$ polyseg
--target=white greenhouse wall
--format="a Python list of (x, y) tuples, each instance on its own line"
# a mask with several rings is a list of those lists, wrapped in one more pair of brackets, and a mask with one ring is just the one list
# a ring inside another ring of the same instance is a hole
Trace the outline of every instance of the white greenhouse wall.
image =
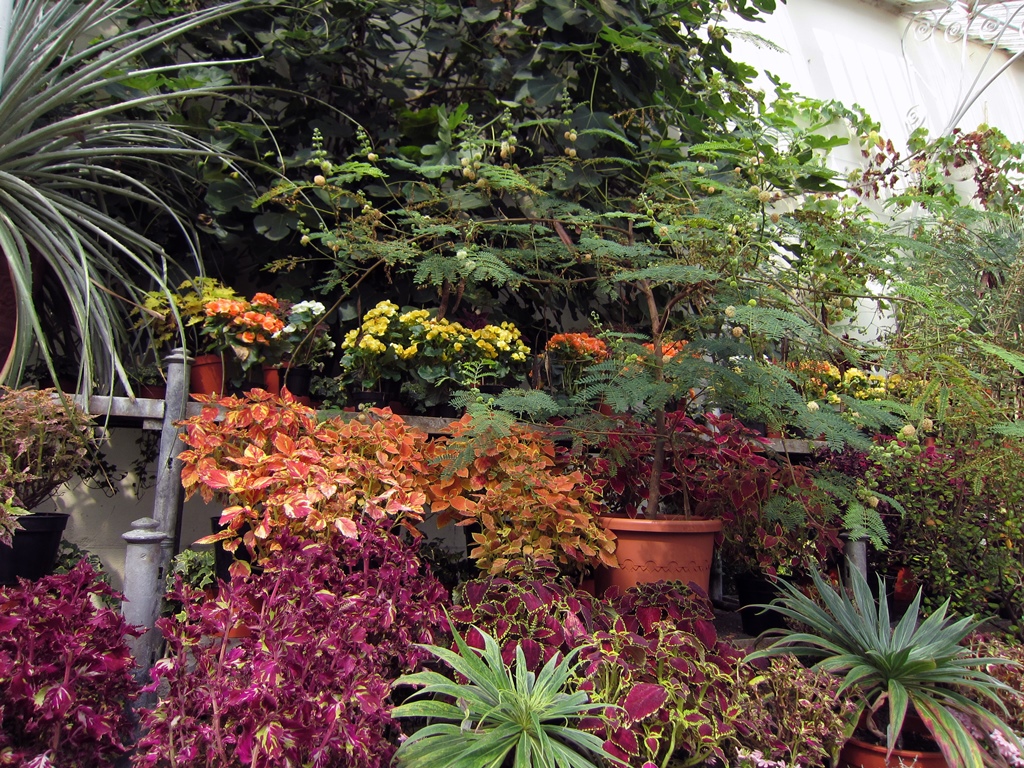
[[(941, 133), (957, 107), (975, 90), (972, 85), (980, 70), (982, 84), (1010, 59), (1010, 54), (975, 42), (950, 41), (940, 30), (926, 36), (924, 28), (889, 7), (852, 0), (789, 0), (763, 23), (729, 22), (728, 28), (754, 33), (784, 49), (778, 53), (733, 35), (733, 56), (774, 74), (804, 95), (859, 105), (883, 125), (883, 133), (902, 146), (913, 129), (922, 123), (933, 137)], [(984, 122), (999, 128), (1015, 141), (1024, 141), (1024, 65), (1018, 60), (987, 89), (957, 125), (968, 132)], [(771, 87), (766, 77), (760, 84), (765, 88)]]

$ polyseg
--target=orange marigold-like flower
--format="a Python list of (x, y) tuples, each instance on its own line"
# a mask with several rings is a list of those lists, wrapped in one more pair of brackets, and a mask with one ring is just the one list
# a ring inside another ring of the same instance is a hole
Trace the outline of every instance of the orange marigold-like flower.
[[(662, 357), (664, 363), (672, 359), (687, 346), (688, 340), (677, 340), (662, 343)], [(653, 353), (654, 349), (653, 343), (645, 343), (643, 346)]]
[(243, 301), (228, 299), (214, 299), (207, 303), (204, 308), (206, 315), (210, 317), (221, 314), (232, 316), (236, 316), (242, 312), (247, 308), (247, 303)]
[(279, 308), (278, 300), (270, 294), (260, 292), (254, 295), (251, 302), (254, 306), (269, 307), (275, 309)]
[(256, 340), (256, 335), (250, 331), (242, 332), (238, 337), (243, 343), (250, 344), (254, 343)]
[(584, 332), (555, 334), (547, 343), (545, 350), (575, 359), (586, 359), (596, 361), (604, 361), (608, 356), (607, 346), (603, 340)]

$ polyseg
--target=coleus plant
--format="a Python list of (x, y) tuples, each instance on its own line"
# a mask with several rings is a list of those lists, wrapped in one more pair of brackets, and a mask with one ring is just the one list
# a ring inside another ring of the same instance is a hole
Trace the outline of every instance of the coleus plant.
[[(677, 583), (662, 582), (628, 589), (618, 601), (619, 616), (608, 629), (597, 632), (581, 649), (580, 689), (589, 693), (593, 700), (608, 704), (601, 718), (588, 719), (581, 725), (603, 737), (605, 749), (625, 765), (640, 765), (644, 768), (665, 768), (670, 763), (681, 766), (700, 765), (712, 758), (725, 762), (725, 747), (744, 717), (735, 700), (736, 671), (743, 654), (717, 639), (710, 602), (705, 596)], [(609, 591), (613, 600), (617, 597), (614, 589)]]
[(451, 425), (452, 437), (431, 442), (426, 451), (439, 470), (439, 477), (429, 487), (431, 509), (439, 514), (439, 526), (454, 520), (459, 525), (479, 524), (481, 531), (472, 535), (476, 545), (470, 553), (482, 571), (494, 574), (525, 568), (537, 562), (550, 561), (567, 571), (579, 571), (595, 564), (616, 567), (614, 536), (599, 524), (600, 488), (583, 470), (570, 466), (566, 456), (560, 454), (553, 441), (536, 430), (513, 423), (506, 434), (472, 432), (471, 415)]
[[(324, 542), (337, 535), (354, 538), (361, 522), (389, 521), (403, 523), (417, 536), (414, 525), (422, 519), (426, 498), (425, 489), (436, 473), (424, 455), (427, 434), (410, 426), (387, 410), (374, 412), (365, 420), (336, 417), (319, 422), (313, 410), (295, 401), (287, 391), (281, 398), (256, 388), (244, 396), (210, 400), (199, 415), (182, 422), (187, 449), (182, 454), (182, 481), (187, 499), (198, 492), (207, 503), (215, 499), (225, 504), (221, 519), (224, 530), (200, 540), (200, 544), (221, 541), (233, 553), (242, 542), (258, 558), (280, 548), (279, 537), (287, 533)], [(235, 560), (231, 573), (247, 573), (249, 564)]]
[(854, 700), (838, 694), (842, 681), (826, 671), (807, 668), (793, 656), (770, 658), (770, 663), (746, 664), (740, 667), (739, 682), (736, 687), (737, 701), (745, 715), (738, 725), (730, 752), (735, 757), (728, 764), (741, 766), (778, 765), (787, 768), (811, 768), (825, 764), (836, 765), (839, 751), (853, 730), (852, 714), (855, 708)]
[[(448, 594), (423, 567), (411, 546), (380, 525), (360, 525), (357, 538), (337, 537), (328, 545), (281, 534), (281, 549), (264, 559), (262, 573), (224, 583), (215, 602), (179, 581), (170, 596), (184, 605), (180, 615), (157, 622), (168, 643), (168, 655), (155, 666), (150, 690), (162, 693), (156, 708), (143, 714), (144, 731), (133, 765), (137, 768), (183, 766), (270, 768), (285, 765), (347, 765), (374, 768), (389, 767), (399, 732), (391, 716), (391, 683), (403, 673), (413, 671), (428, 654), (419, 645), (446, 639), (444, 617)], [(226, 631), (240, 623), (249, 628), (249, 637), (229, 641)]]
[(453, 607), (449, 619), (454, 630), (462, 634), (470, 646), (481, 650), (484, 646), (483, 633), (487, 633), (498, 643), (504, 663), (511, 664), (518, 651), (523, 652), (527, 669), (535, 672), (556, 655), (564, 657), (599, 629), (610, 625), (614, 611), (610, 602), (598, 600), (588, 593), (559, 578), (558, 570), (552, 565), (538, 564), (527, 577), (512, 579), (501, 576), (486, 576), (466, 582), (459, 605)]
[(140, 634), (118, 612), (102, 605), (119, 597), (85, 559), (67, 573), (43, 578), (36, 582), (21, 581), (17, 586), (0, 588), (0, 746), (0, 764), (33, 768), (49, 766), (74, 766), (78, 768), (104, 768), (127, 751), (133, 727), (127, 709), (140, 690), (133, 676), (135, 665), (127, 640)]
[(761, 505), (771, 492), (771, 480), (776, 468), (765, 453), (763, 439), (730, 415), (705, 414), (701, 423), (682, 411), (665, 413), (664, 460), (659, 469), (660, 509), (650, 509), (649, 502), (652, 473), (656, 471), (653, 448), (659, 439), (656, 427), (627, 414), (615, 416), (610, 427), (590, 447), (598, 452), (588, 465), (592, 473), (605, 487), (605, 499), (613, 513), (632, 517), (657, 516), (662, 508), (689, 517), (705, 518), (720, 517), (732, 510), (740, 510)]

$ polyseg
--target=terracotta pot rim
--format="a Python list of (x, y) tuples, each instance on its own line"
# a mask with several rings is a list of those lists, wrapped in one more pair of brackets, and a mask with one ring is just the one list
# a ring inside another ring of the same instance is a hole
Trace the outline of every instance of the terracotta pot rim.
[(724, 521), (720, 518), (704, 519), (673, 516), (654, 519), (610, 516), (598, 517), (601, 524), (608, 530), (664, 532), (669, 533), (716, 533), (722, 530)]
[[(892, 757), (901, 758), (912, 758), (919, 756), (930, 758), (943, 756), (940, 751), (931, 751), (907, 749), (894, 749), (891, 754)], [(866, 741), (855, 736), (850, 736), (847, 740), (847, 744), (852, 744), (860, 748), (866, 749), (884, 755), (886, 751), (885, 744), (881, 745)]]

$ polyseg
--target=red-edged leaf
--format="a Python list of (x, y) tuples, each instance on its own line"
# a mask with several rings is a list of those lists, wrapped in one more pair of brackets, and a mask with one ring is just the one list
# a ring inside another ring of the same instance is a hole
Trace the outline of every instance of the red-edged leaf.
[(622, 705), (626, 712), (633, 721), (641, 720), (657, 712), (664, 704), (668, 697), (668, 691), (662, 686), (650, 683), (639, 683), (633, 687), (627, 695)]
[(635, 734), (631, 729), (619, 727), (614, 733), (611, 740), (619, 749), (628, 754), (634, 756), (638, 754), (639, 750), (639, 745)]

